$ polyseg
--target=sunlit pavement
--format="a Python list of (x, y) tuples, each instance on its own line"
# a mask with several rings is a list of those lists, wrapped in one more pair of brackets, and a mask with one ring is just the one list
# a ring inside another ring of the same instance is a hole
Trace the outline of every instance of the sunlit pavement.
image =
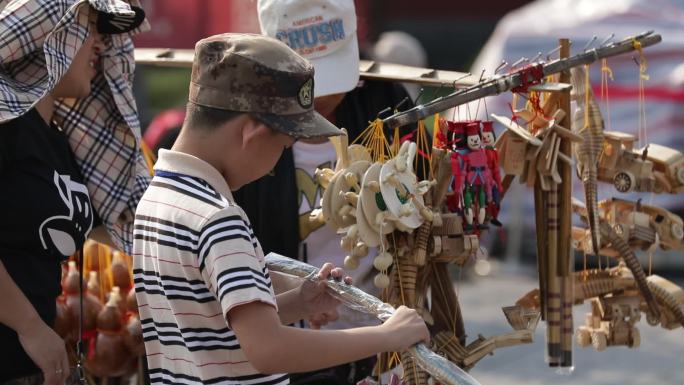
[[(496, 350), (493, 356), (486, 357), (471, 370), (471, 374), (483, 385), (511, 385), (515, 384), (536, 385), (540, 384), (643, 385), (647, 384), (684, 385), (684, 330), (680, 328), (668, 331), (660, 327), (649, 326), (643, 317), (637, 325), (641, 335), (641, 346), (635, 349), (624, 347), (610, 347), (601, 353), (589, 348), (575, 347), (573, 352), (574, 370), (571, 374), (559, 374), (545, 363), (545, 323), (540, 322), (532, 344), (522, 345)], [(522, 268), (514, 268), (503, 265), (492, 265), (490, 276), (480, 276), (468, 273), (469, 278), (456, 283), (470, 343), (479, 333), (486, 337), (512, 331), (500, 307), (513, 305), (517, 299), (535, 287), (537, 282), (533, 271)], [(575, 330), (584, 319), (584, 314), (590, 309), (586, 305), (574, 307)], [(673, 280), (680, 285), (684, 284), (684, 277)]]

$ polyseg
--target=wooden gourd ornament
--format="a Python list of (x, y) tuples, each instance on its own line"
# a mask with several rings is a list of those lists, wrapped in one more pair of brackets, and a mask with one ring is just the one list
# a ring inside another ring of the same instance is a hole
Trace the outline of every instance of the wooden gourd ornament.
[(97, 377), (106, 377), (119, 376), (124, 374), (130, 355), (124, 342), (123, 333), (122, 315), (119, 307), (120, 295), (118, 291), (114, 290), (110, 294), (108, 302), (100, 312), (97, 318), (97, 329), (98, 333), (93, 355), (86, 361), (86, 369)]
[[(75, 319), (79, 319), (80, 315), (80, 283), (81, 277), (75, 261), (68, 261), (68, 270), (63, 289), (66, 297), (65, 303), (70, 312)], [(87, 292), (84, 294), (83, 307), (84, 311), (83, 320), (83, 326), (84, 332), (93, 331), (96, 327), (96, 320), (102, 306), (98, 298)], [(78, 325), (74, 324), (76, 330)]]
[(66, 343), (71, 343), (75, 341), (74, 335), (73, 331), (77, 329), (76, 320), (68, 307), (66, 303), (66, 297), (62, 295), (57, 298), (56, 305), (56, 316), (54, 325), (54, 329), (57, 334), (64, 339)]
[(98, 272), (96, 271), (90, 271), (87, 286), (88, 293), (89, 293), (96, 297), (100, 299), (102, 298), (101, 293), (101, 289), (99, 281)]
[(126, 260), (127, 257), (122, 253), (118, 251), (113, 251), (113, 257), (111, 266), (111, 270), (113, 286), (116, 286), (120, 288), (121, 293), (125, 296), (132, 287), (132, 283), (129, 265)]
[(128, 319), (126, 322), (125, 330), (123, 335), (124, 339), (124, 343), (130, 352), (137, 356), (141, 356), (145, 353), (141, 322), (139, 318), (137, 302), (134, 290), (130, 290), (126, 298), (127, 308), (127, 315)]

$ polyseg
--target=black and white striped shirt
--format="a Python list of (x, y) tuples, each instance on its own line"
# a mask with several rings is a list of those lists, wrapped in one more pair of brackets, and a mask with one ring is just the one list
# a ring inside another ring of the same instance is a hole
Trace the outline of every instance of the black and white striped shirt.
[(247, 360), (234, 333), (225, 317), (231, 308), (258, 300), (276, 307), (276, 302), (262, 250), (242, 209), (233, 202), (229, 187), (219, 172), (207, 163), (193, 156), (178, 152), (161, 150), (159, 159), (155, 166), (155, 176), (137, 208), (134, 227), (134, 280), (142, 325), (151, 384), (288, 384), (290, 379), (284, 374), (260, 375)]

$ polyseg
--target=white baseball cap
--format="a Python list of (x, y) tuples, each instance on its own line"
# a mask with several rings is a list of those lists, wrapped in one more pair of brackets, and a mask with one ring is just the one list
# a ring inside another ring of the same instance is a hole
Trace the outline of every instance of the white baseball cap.
[(355, 88), (359, 80), (359, 53), (356, 30), (357, 29), (355, 8), (353, 0), (259, 0), (257, 5), (260, 26), (262, 34), (278, 39), (285, 43), (302, 56), (311, 62), (315, 69), (314, 80), (314, 93), (315, 97), (347, 92)]

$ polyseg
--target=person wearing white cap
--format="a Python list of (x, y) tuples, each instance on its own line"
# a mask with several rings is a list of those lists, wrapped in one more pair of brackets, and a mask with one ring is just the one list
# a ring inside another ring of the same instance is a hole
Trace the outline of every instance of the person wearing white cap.
[(276, 38), (285, 43), (315, 66), (314, 93), (317, 97), (335, 94), (343, 94), (355, 88), (359, 80), (359, 54), (355, 8), (352, 0), (303, 1), (299, 0), (260, 0), (258, 4), (259, 22), (263, 34)]
[[(350, 143), (356, 139), (381, 110), (396, 106), (408, 96), (404, 88), (397, 84), (359, 80), (359, 54), (356, 11), (353, 0), (259, 0), (257, 7), (261, 32), (285, 43), (314, 65), (314, 105), (317, 112), (339, 127), (347, 128)], [(340, 247), (340, 236), (329, 226), (311, 224), (308, 219), (312, 210), (319, 208), (322, 190), (314, 177), (315, 168), (334, 167), (336, 155), (332, 144), (326, 140), (310, 141), (298, 140), (292, 148), (285, 151), (271, 174), (252, 183), (235, 192), (234, 197), (247, 214), (265, 252), (275, 252), (314, 264), (325, 260), (342, 267), (345, 254)], [(292, 383), (313, 384), (314, 377), (321, 383), (354, 384), (371, 373), (373, 363), (371, 359), (309, 376), (311, 382), (293, 375)], [(338, 329), (371, 324), (375, 321), (357, 312), (345, 312), (340, 308), (339, 320), (337, 314), (322, 314), (316, 319), (310, 319), (308, 326)], [(349, 272), (356, 284), (366, 291), (378, 295), (377, 289), (372, 284), (372, 258), (365, 258), (363, 265)]]

